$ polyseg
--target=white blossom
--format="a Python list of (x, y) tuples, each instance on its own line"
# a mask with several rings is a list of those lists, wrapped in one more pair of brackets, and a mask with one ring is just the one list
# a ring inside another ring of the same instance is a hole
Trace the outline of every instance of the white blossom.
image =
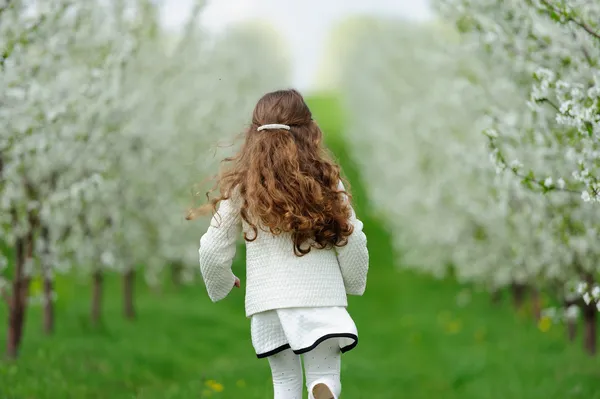
[[(576, 194), (584, 181), (588, 190), (593, 187), (595, 144), (583, 135), (578, 123), (566, 126), (555, 121), (558, 111), (544, 99), (569, 104), (564, 114), (577, 121), (592, 115), (582, 111), (573, 117), (575, 110), (584, 105), (587, 93), (579, 84), (578, 72), (557, 68), (547, 60), (571, 57), (571, 37), (564, 34), (564, 27), (530, 12), (526, 3), (486, 0), (481, 2), (459, 1), (440, 1), (443, 13), (461, 24), (476, 22), (492, 33), (483, 37), (478, 30), (466, 31), (458, 40), (452, 29), (434, 25), (413, 25), (390, 20), (373, 20), (348, 38), (347, 49), (340, 59), (343, 76), (341, 86), (349, 116), (348, 130), (349, 144), (359, 164), (374, 205), (384, 215), (404, 265), (442, 278), (451, 269), (459, 280), (496, 290), (513, 283), (566, 288), (573, 281), (582, 281), (598, 274), (600, 214), (595, 204), (582, 202)], [(530, 36), (543, 34), (552, 39), (551, 54), (530, 54)], [(593, 71), (583, 65), (580, 73), (592, 82)], [(599, 53), (586, 38), (576, 37), (589, 45), (588, 53)], [(518, 38), (505, 36), (508, 28), (517, 30)], [(510, 12), (514, 14), (514, 21), (507, 19)], [(564, 92), (564, 102), (556, 99)]]
[[(0, 241), (12, 247), (17, 240), (32, 232), (35, 236), (33, 258), (27, 261), (26, 274), (34, 276), (73, 269), (86, 275), (93, 271), (109, 269), (121, 272), (143, 265), (147, 280), (156, 283), (163, 266), (179, 261), (191, 270), (196, 270), (198, 240), (207, 222), (193, 223), (184, 220), (193, 184), (205, 180), (217, 171), (218, 158), (213, 154), (217, 141), (232, 141), (249, 121), (253, 104), (265, 92), (285, 85), (287, 81), (287, 61), (283, 56), (265, 63), (266, 55), (280, 52), (278, 46), (261, 27), (233, 26), (217, 37), (208, 33), (198, 21), (203, 1), (198, 1), (187, 26), (176, 38), (159, 24), (158, 4), (149, 0), (137, 0), (132, 2), (95, 0), (76, 2), (70, 0), (24, 1), (14, 0), (0, 14), (0, 86)], [(0, 276), (4, 276), (8, 263), (4, 254), (0, 254)], [(187, 281), (195, 273), (186, 271)]]

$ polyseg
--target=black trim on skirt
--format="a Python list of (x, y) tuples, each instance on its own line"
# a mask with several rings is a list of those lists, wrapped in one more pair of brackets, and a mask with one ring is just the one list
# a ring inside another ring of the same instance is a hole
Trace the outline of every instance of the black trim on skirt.
[[(306, 353), (316, 348), (320, 344), (325, 341), (329, 339), (338, 338), (347, 338), (352, 339), (355, 341), (349, 345), (340, 348), (341, 353), (345, 353), (353, 349), (357, 346), (358, 342), (358, 336), (354, 334), (348, 333), (334, 333), (325, 335), (316, 340), (311, 346), (297, 350), (291, 350), (298, 355)], [(274, 355), (287, 349), (291, 348), (289, 344), (285, 344), (273, 350), (259, 354), (257, 354), (257, 358), (265, 358)]]

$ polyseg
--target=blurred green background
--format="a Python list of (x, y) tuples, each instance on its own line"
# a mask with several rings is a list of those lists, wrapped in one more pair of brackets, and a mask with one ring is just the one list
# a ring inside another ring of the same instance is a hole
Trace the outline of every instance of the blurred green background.
[[(546, 320), (536, 324), (527, 305), (516, 313), (506, 295), (497, 303), (492, 303), (489, 296), (448, 280), (440, 281), (399, 270), (402, 254), (394, 254), (382, 217), (373, 213), (359, 173), (345, 147), (343, 113), (335, 93), (326, 93), (308, 98), (316, 119), (326, 134), (327, 144), (341, 164), (350, 181), (357, 214), (364, 220), (372, 262), (365, 297), (350, 298), (349, 309), (358, 326), (360, 341), (357, 349), (343, 356), (343, 397), (347, 399), (369, 398), (520, 399), (563, 398), (600, 398), (598, 359), (585, 355), (580, 345), (568, 344), (563, 326), (553, 325)], [(131, 323), (122, 317), (120, 283), (116, 276), (107, 278), (103, 327), (92, 329), (88, 323), (90, 287), (60, 275), (57, 280), (58, 292), (56, 334), (50, 338), (42, 335), (41, 308), (32, 305), (28, 311), (24, 343), (18, 362), (0, 362), (0, 399), (90, 398), (139, 399), (227, 398), (264, 399), (272, 396), (271, 380), (267, 360), (256, 360), (250, 340), (249, 320), (244, 317), (244, 290), (234, 290), (229, 298), (217, 305), (210, 302), (202, 285), (176, 287), (168, 284), (161, 292), (153, 292), (141, 281), (136, 288), (137, 320)], [(244, 253), (241, 247), (233, 270), (244, 281)], [(4, 321), (7, 316), (5, 307), (0, 307), (0, 316)], [(5, 340), (5, 329), (0, 329), (0, 342)]]

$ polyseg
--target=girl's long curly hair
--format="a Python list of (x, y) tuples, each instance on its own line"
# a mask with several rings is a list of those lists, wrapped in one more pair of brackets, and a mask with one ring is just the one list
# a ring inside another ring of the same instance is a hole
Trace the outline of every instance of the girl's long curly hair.
[[(241, 218), (252, 228), (253, 234), (243, 234), (246, 241), (256, 240), (260, 229), (276, 235), (291, 233), (295, 255), (302, 256), (310, 252), (311, 248), (328, 249), (346, 245), (353, 229), (349, 219), (352, 213), (349, 204), (350, 194), (340, 188), (340, 167), (334, 163), (322, 143), (322, 134), (301, 94), (297, 90), (290, 89), (268, 93), (259, 100), (254, 110), (251, 124), (245, 133), (245, 139), (240, 151), (234, 156), (223, 161), (225, 167), (217, 177), (218, 196), (211, 199), (210, 190), (206, 195), (210, 202), (189, 215), (188, 220), (211, 209), (216, 214), (218, 202), (234, 197), (239, 204)], [(282, 124), (290, 126), (290, 130), (276, 129), (257, 131), (258, 127), (267, 124)]]

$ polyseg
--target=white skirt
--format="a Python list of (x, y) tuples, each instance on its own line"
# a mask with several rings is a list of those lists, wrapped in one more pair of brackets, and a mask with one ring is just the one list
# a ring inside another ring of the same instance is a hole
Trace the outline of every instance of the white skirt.
[(252, 342), (258, 358), (265, 358), (287, 349), (292, 349), (294, 353), (299, 354), (308, 352), (316, 347), (325, 340), (335, 340), (342, 353), (346, 352), (354, 348), (358, 342), (358, 335), (356, 326), (345, 307), (314, 307), (310, 308), (290, 308), (270, 310), (256, 314), (251, 317), (251, 330)]

